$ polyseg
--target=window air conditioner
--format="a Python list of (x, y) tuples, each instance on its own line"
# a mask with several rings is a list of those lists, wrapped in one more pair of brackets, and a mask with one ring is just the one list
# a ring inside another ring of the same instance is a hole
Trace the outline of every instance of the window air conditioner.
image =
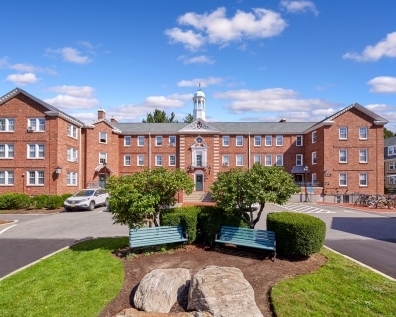
[(225, 162), (221, 165), (226, 166), (230, 165), (228, 164), (230, 163)]
[(29, 126), (27, 130), (29, 131), (27, 132), (31, 132), (35, 131), (35, 127), (33, 126)]
[(175, 146), (175, 142), (170, 142), (170, 146)]

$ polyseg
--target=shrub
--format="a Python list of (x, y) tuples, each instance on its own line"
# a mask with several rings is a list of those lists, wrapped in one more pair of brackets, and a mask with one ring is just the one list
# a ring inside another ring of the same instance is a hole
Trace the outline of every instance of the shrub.
[(70, 193), (65, 193), (67, 194), (62, 194), (61, 196), (63, 201), (64, 201), (68, 198), (74, 195)]
[(46, 207), (49, 209), (55, 209), (59, 208), (63, 206), (64, 198), (63, 200), (62, 196), (54, 195), (50, 196), (48, 196), (47, 203)]
[(31, 199), (28, 194), (12, 193), (7, 193), (0, 195), (0, 210), (9, 210), (24, 209), (28, 207), (31, 203)]
[(276, 237), (276, 241), (277, 253), (292, 258), (301, 258), (306, 257), (319, 251), (323, 245), (326, 232), (326, 225), (321, 219), (308, 215), (284, 211), (286, 212), (275, 212), (267, 214), (267, 230), (275, 231)]
[(49, 196), (47, 195), (39, 195), (31, 198), (31, 203), (29, 207), (34, 208), (41, 209), (46, 207), (47, 205), (47, 201)]

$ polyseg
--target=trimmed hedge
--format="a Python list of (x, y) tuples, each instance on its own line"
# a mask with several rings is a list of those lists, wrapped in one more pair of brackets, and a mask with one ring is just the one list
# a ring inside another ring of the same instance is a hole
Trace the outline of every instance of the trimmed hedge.
[(39, 195), (31, 198), (31, 203), (29, 207), (30, 208), (38, 209), (42, 209), (46, 207), (47, 206), (47, 202), (49, 195)]
[(31, 197), (27, 194), (15, 193), (6, 193), (0, 195), (0, 210), (7, 210), (30, 209), (41, 209), (45, 208), (52, 209), (61, 208), (65, 199), (73, 195), (72, 194), (54, 195), (39, 195)]
[(10, 210), (25, 209), (31, 204), (31, 200), (30, 196), (26, 194), (14, 193), (7, 193), (0, 195), (0, 210)]
[(326, 231), (326, 224), (319, 218), (305, 214), (301, 214), (293, 212), (283, 211), (285, 212), (273, 212), (268, 214), (266, 220), (267, 226), (267, 230), (275, 231), (276, 237), (276, 243), (277, 253), (290, 258), (301, 258), (306, 257), (319, 251), (324, 243)]

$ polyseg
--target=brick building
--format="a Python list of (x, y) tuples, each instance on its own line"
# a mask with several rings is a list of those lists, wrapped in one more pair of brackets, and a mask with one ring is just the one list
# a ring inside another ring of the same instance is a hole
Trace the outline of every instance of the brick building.
[(193, 99), (194, 123), (120, 123), (114, 118), (107, 120), (105, 110), (98, 109), (98, 120), (90, 124), (85, 124), (18, 88), (0, 98), (0, 192), (25, 192), (33, 195), (43, 193), (56, 194), (69, 193), (88, 186), (104, 186), (106, 179), (109, 175), (125, 175), (140, 171), (144, 167), (154, 168), (160, 166), (185, 170), (194, 181), (196, 191), (207, 191), (219, 172), (235, 167), (249, 168), (256, 162), (266, 165), (280, 166), (293, 175), (295, 181), (303, 187), (307, 184), (317, 194), (327, 195), (351, 193), (383, 193), (384, 185), (383, 127), (388, 121), (358, 104), (353, 104), (319, 122), (231, 122), (206, 122), (206, 96), (200, 89), (196, 92)]
[(384, 160), (385, 180), (385, 187), (391, 192), (395, 192), (396, 190), (396, 136), (392, 137), (391, 137), (384, 140)]

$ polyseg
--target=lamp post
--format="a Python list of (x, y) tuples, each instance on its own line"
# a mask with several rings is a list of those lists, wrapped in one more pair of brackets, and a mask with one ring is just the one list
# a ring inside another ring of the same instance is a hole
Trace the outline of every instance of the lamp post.
[(305, 176), (304, 180), (305, 186), (305, 201), (303, 202), (309, 202), (308, 198), (307, 185), (307, 178), (308, 166), (305, 166), (304, 169)]
[(107, 178), (107, 166), (106, 168), (107, 164), (105, 160), (103, 163), (104, 171), (104, 188), (106, 188)]

